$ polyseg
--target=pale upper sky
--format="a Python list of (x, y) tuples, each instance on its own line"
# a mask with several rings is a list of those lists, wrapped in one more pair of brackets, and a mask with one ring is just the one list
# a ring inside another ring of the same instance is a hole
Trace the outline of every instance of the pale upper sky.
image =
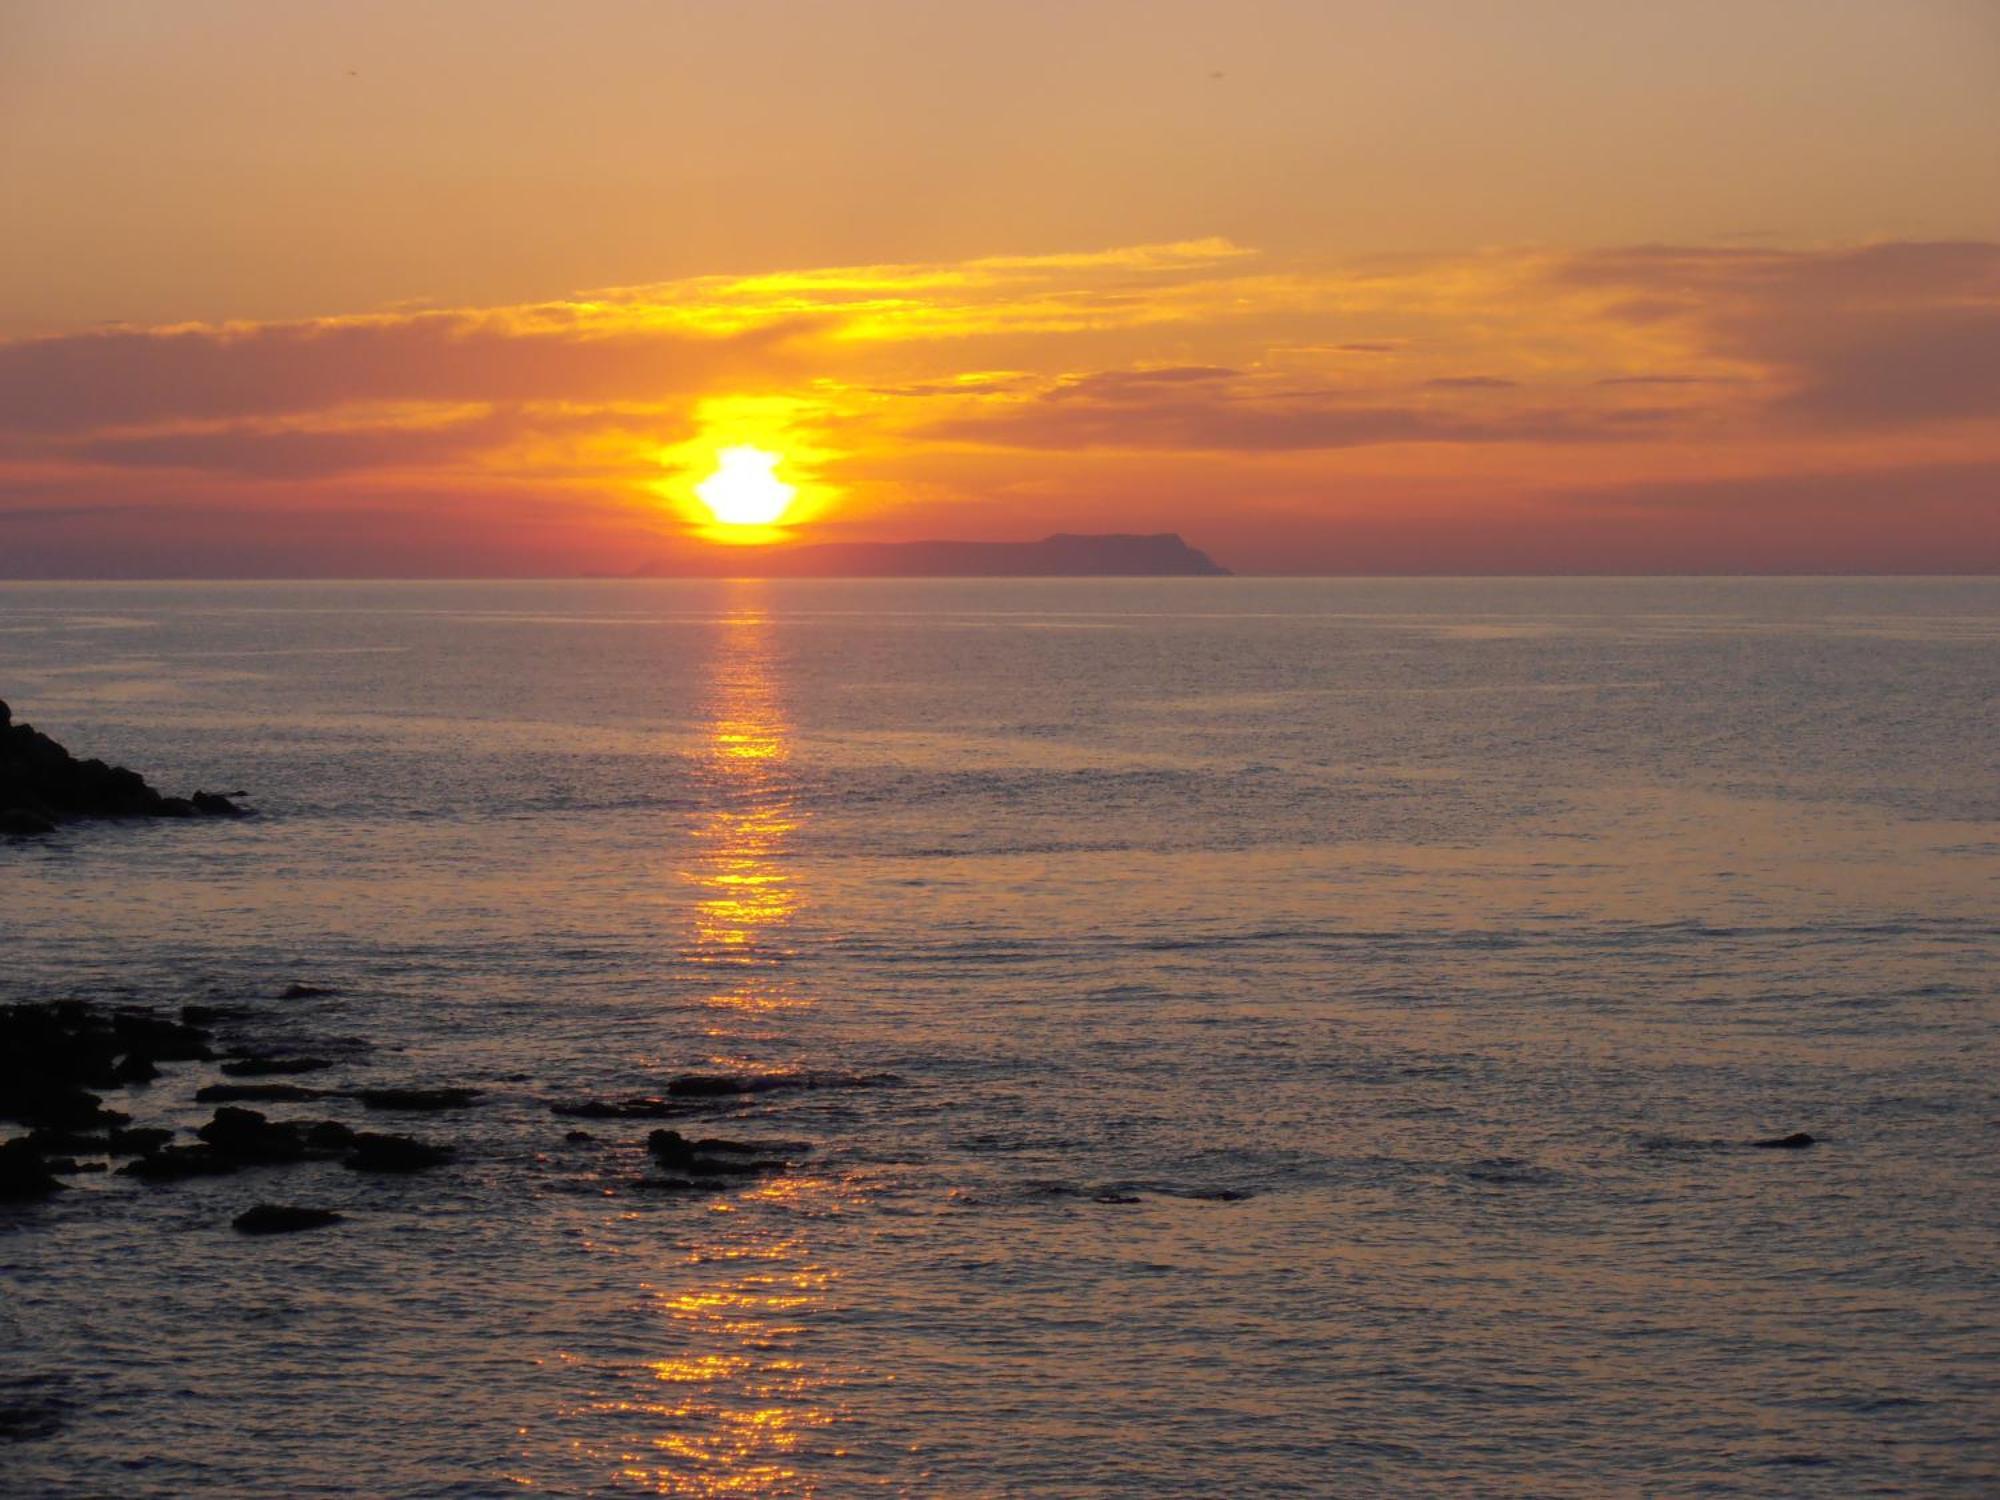
[(1177, 529), (1240, 568), (1390, 571), (2000, 566), (2000, 5), (1990, 0), (1352, 0), (624, 3), (0, 1), (0, 573), (612, 571), (705, 534), (694, 487), (730, 443), (761, 445), (800, 494), (786, 536), (1026, 536), (1050, 529)]
[(2000, 7), (1988, 0), (1379, 0), (1375, 3), (1148, 0), (635, 3), (217, 0), (5, 0), (0, 18), (0, 331), (69, 327), (101, 321), (289, 317), (354, 311), (412, 298), (491, 304), (695, 274), (1061, 251), (1221, 235), (1269, 251), (1338, 257), (1496, 245), (2000, 237)]

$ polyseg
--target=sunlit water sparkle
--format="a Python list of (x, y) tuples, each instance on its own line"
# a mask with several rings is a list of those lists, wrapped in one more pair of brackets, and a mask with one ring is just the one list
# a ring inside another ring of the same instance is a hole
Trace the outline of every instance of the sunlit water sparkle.
[[(45, 1207), (0, 1209), (0, 1406), (34, 1405), (50, 1427), (0, 1447), (0, 1491), (32, 1496), (654, 1494), (1982, 1494), (2000, 1485), (2000, 1114), (1993, 1043), (2000, 934), (2000, 584), (1968, 581), (1175, 582), (0, 585), (0, 690), (24, 720), (175, 790), (248, 788), (264, 816), (241, 824), (92, 826), (0, 850), (6, 997), (266, 1001), (256, 1039), (353, 1047), (334, 1079), (469, 1082), (489, 1092), (476, 1109), (407, 1123), (462, 1147), (456, 1165), (407, 1181), (297, 1166), (162, 1187), (89, 1177)], [(648, 1122), (557, 1119), (552, 1099), (654, 1092), (674, 1073), (728, 1069), (872, 1084), (768, 1093), (698, 1129), (807, 1145), (792, 1173), (706, 1198), (638, 1192)], [(309, 1235), (244, 1241), (228, 1219), (265, 1200), (326, 1203), (349, 1221)], [(124, 1107), (191, 1127), (202, 1069), (184, 1066)], [(1802, 1128), (1824, 1139), (1808, 1153), (1748, 1151), (1739, 1143)], [(341, 993), (279, 1004), (301, 979)]]

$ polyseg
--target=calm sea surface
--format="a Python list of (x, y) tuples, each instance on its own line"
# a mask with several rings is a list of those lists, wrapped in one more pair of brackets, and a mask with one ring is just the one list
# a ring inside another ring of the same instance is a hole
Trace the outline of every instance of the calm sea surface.
[[(2000, 584), (1990, 581), (1179, 581), (0, 586), (0, 698), (76, 750), (135, 766), (168, 791), (247, 789), (264, 816), (238, 824), (96, 825), (0, 849), (0, 997), (263, 1003), (252, 1039), (336, 1051), (334, 1081), (471, 1083), (487, 1101), (405, 1127), (460, 1144), (456, 1165), (398, 1180), (313, 1164), (164, 1187), (99, 1175), (43, 1206), (0, 1210), (0, 1403), (42, 1414), (0, 1452), (7, 1496), (966, 1495), (1977, 1495), (2000, 1487)], [(644, 1093), (689, 1070), (825, 1075), (870, 1086), (772, 1091), (693, 1129), (800, 1144), (791, 1174), (707, 1197), (637, 1192), (648, 1122), (558, 1119), (552, 1100)], [(250, 1241), (228, 1220), (255, 1201), (317, 1202), (349, 1215), (331, 1230)], [(145, 1121), (199, 1123), (197, 1064), (116, 1102)], [(1807, 1152), (1743, 1148), (1796, 1129), (1822, 1138)], [(364, 1118), (343, 1102), (270, 1111)], [(294, 981), (339, 993), (279, 1002)]]

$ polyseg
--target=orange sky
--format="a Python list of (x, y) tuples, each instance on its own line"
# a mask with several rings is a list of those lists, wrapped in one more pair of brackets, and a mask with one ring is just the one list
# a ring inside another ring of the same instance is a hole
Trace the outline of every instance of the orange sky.
[(167, 6), (77, 3), (0, 5), (0, 200), (21, 207), (0, 237), (0, 576), (507, 574), (618, 572), (707, 545), (692, 487), (732, 443), (783, 453), (796, 539), (1029, 538), (1053, 530), (1176, 530), (1244, 572), (2000, 570), (2000, 12), (1979, 1), (1740, 0), (1732, 4), (917, 4)]

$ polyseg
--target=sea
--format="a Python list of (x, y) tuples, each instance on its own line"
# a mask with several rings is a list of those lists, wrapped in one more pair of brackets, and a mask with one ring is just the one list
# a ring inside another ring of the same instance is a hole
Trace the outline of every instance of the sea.
[[(432, 1172), (376, 1177), (322, 1162), (163, 1185), (98, 1172), (43, 1204), (0, 1208), (0, 1485), (7, 1497), (1993, 1495), (2000, 1475), (2000, 579), (1131, 580), (351, 582), (0, 585), (0, 698), (78, 753), (134, 767), (167, 792), (244, 792), (254, 819), (83, 824), (0, 847), (0, 999), (249, 1006), (245, 1039), (332, 1058), (322, 1085), (455, 1084), (483, 1091), (472, 1108), (386, 1122), (344, 1097), (269, 1112), (409, 1130), (457, 1152)], [(773, 1145), (791, 1167), (694, 1192), (648, 1188), (647, 1130), (663, 1125)], [(756, 1081), (667, 1121), (559, 1116), (560, 1104), (660, 1094), (688, 1073)], [(198, 1062), (109, 1098), (143, 1124), (200, 1125)], [(250, 1239), (230, 1220), (260, 1201), (337, 1209), (330, 1228)]]

